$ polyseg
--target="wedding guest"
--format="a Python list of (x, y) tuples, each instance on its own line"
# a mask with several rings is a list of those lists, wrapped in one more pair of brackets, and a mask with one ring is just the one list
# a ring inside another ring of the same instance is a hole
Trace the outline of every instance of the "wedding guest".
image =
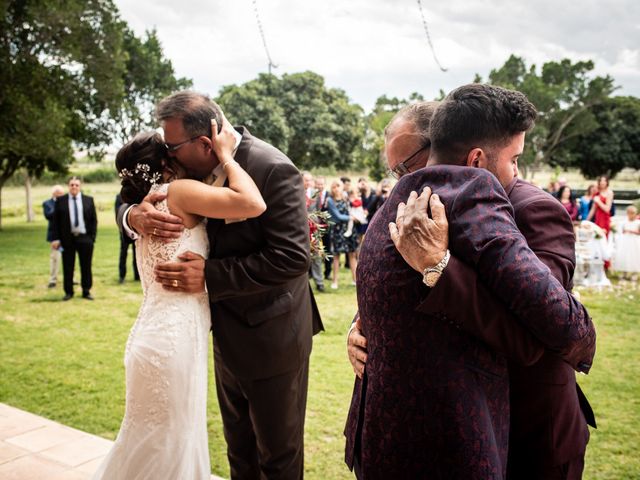
[[(348, 198), (349, 192), (351, 188), (351, 180), (349, 177), (343, 176), (339, 178), (342, 183), (344, 200), (348, 202)], [(350, 266), (350, 259), (348, 255), (345, 258), (344, 268), (349, 270)]]
[(305, 193), (307, 208), (309, 208), (315, 193), (315, 184), (313, 176), (310, 172), (306, 171), (301, 172)]
[(609, 187), (609, 178), (604, 175), (598, 178), (597, 183), (598, 192), (593, 198), (593, 205), (587, 218), (606, 231), (607, 238), (610, 232), (611, 216), (611, 210), (613, 203), (614, 196), (613, 192)]
[(57, 248), (62, 245), (63, 275), (65, 295), (63, 301), (70, 300), (73, 296), (73, 279), (75, 264), (76, 252), (80, 260), (82, 297), (88, 300), (94, 299), (90, 292), (92, 285), (92, 255), (97, 232), (97, 217), (93, 198), (87, 195), (82, 195), (80, 178), (74, 176), (68, 182), (69, 193), (59, 197), (55, 206), (53, 222), (54, 226), (53, 243)]
[(360, 225), (367, 223), (365, 210), (364, 212), (362, 199), (359, 190), (352, 187), (348, 193), (349, 211), (350, 218), (347, 226), (347, 230), (344, 234), (345, 237), (350, 237), (354, 232), (354, 228), (356, 228)]
[[(321, 211), (322, 203), (319, 201), (322, 196), (320, 191), (317, 190), (316, 183), (310, 172), (304, 171), (302, 173), (307, 209), (307, 213), (312, 213), (317, 211)], [(312, 257), (309, 271), (309, 275), (313, 280), (319, 293), (325, 291), (323, 271), (323, 259), (319, 257)], [(323, 183), (324, 179), (321, 183), (324, 191)]]
[(597, 186), (594, 184), (592, 184), (587, 187), (585, 194), (579, 199), (579, 213), (578, 220), (587, 220), (593, 203), (593, 197), (597, 190)]
[[(316, 202), (317, 209), (323, 212), (327, 212), (327, 201), (329, 196), (329, 192), (325, 188), (326, 181), (324, 177), (315, 177), (315, 187), (317, 191)], [(324, 260), (324, 279), (328, 280), (331, 278), (332, 264), (332, 260), (328, 255)], [(329, 228), (327, 228), (322, 236), (322, 241), (326, 252), (330, 252), (330, 239)]]
[(369, 220), (371, 220), (376, 212), (383, 205), (385, 201), (388, 197), (391, 191), (392, 187), (391, 180), (387, 179), (383, 179), (379, 184), (377, 192), (375, 198), (371, 203), (369, 207)]
[(572, 221), (577, 220), (579, 211), (574, 198), (572, 198), (572, 193), (570, 187), (566, 185), (560, 187), (558, 194), (558, 198), (561, 203), (568, 213)]
[(48, 221), (46, 240), (50, 243), (50, 264), (48, 288), (52, 288), (56, 287), (61, 255), (60, 247), (54, 248), (53, 240), (53, 217), (57, 198), (64, 194), (64, 188), (60, 185), (55, 185), (52, 190), (52, 196), (42, 204), (44, 216)]
[(351, 180), (349, 177), (343, 176), (340, 179), (343, 189), (343, 195), (347, 198), (349, 192), (351, 187)]
[[(136, 259), (136, 254), (135, 241), (121, 231), (120, 233), (120, 244), (119, 267), (119, 283), (124, 283), (126, 276), (126, 265), (129, 247), (131, 244), (132, 248), (132, 266), (135, 282), (140, 280)], [(123, 204), (120, 193), (117, 193), (115, 201), (115, 214), (117, 222), (118, 211)]]
[(358, 188), (359, 188), (363, 205), (363, 209), (365, 210), (367, 222), (360, 225), (359, 229), (361, 234), (364, 235), (369, 222), (372, 216), (370, 209), (373, 205), (376, 199), (376, 194), (371, 187), (367, 179), (362, 176), (358, 181)]
[(613, 262), (613, 269), (623, 273), (624, 278), (636, 278), (640, 271), (640, 219), (637, 218), (638, 212), (636, 206), (630, 205), (626, 210), (627, 218), (619, 225), (616, 240), (616, 247)]
[(352, 275), (352, 283), (355, 284), (356, 280), (356, 273), (357, 261), (355, 255), (357, 247), (357, 241), (355, 236), (345, 237), (345, 233), (350, 219), (348, 201), (344, 199), (343, 183), (336, 180), (331, 183), (330, 195), (327, 201), (327, 209), (330, 215), (331, 224), (329, 229), (331, 241), (330, 240), (332, 259), (332, 280), (331, 289), (338, 289), (338, 274), (340, 263), (340, 254), (344, 252), (349, 260), (349, 265)]

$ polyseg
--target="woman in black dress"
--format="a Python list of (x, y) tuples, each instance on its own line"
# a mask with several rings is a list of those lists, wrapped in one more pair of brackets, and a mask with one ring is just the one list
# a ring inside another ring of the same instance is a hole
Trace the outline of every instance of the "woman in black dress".
[(341, 182), (337, 180), (332, 182), (329, 196), (327, 200), (327, 210), (330, 215), (330, 224), (329, 233), (331, 241), (330, 252), (333, 256), (332, 273), (332, 280), (331, 289), (338, 289), (338, 274), (340, 263), (340, 254), (344, 253), (348, 255), (349, 263), (352, 275), (352, 282), (355, 286), (357, 261), (355, 252), (357, 248), (357, 235), (352, 235), (345, 238), (344, 234), (347, 230), (347, 226), (350, 218), (348, 201), (345, 199)]

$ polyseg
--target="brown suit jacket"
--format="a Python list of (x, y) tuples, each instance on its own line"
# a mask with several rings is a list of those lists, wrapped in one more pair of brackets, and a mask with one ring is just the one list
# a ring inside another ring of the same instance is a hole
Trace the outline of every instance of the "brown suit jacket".
[(254, 379), (266, 378), (297, 369), (311, 352), (312, 334), (322, 330), (321, 319), (308, 280), (308, 271), (310, 263), (309, 231), (302, 178), (298, 170), (284, 154), (272, 146), (251, 135), (246, 128), (240, 127), (242, 139), (234, 158), (256, 182), (268, 208), (260, 217), (227, 224), (224, 220), (209, 219), (207, 227), (210, 244), (210, 255), (205, 267), (206, 282), (211, 304), (214, 347), (232, 373), (241, 378)]
[[(551, 466), (560, 465), (584, 454), (589, 437), (587, 422), (595, 427), (595, 420), (590, 406), (575, 381), (575, 373), (569, 363), (576, 363), (576, 358), (567, 358), (565, 362), (557, 355), (544, 350), (543, 345), (525, 330), (498, 299), (485, 288), (473, 268), (453, 257), (435, 288), (420, 308), (427, 313), (442, 311), (465, 331), (469, 332), (509, 358), (510, 395), (511, 413), (509, 451), (509, 477), (519, 478), (519, 472), (526, 472), (541, 465)], [(505, 189), (514, 208), (516, 224), (526, 239), (529, 246), (565, 288), (570, 289), (575, 265), (575, 238), (571, 220), (560, 202), (540, 189), (521, 180), (516, 180)]]

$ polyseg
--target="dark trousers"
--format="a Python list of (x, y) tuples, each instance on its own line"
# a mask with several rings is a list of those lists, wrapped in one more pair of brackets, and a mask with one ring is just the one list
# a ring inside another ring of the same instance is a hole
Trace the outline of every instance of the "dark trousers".
[[(324, 261), (324, 276), (327, 280), (331, 277), (332, 269), (332, 258), (326, 258)], [(322, 236), (322, 241), (326, 252), (331, 252), (331, 246), (330, 235), (326, 234)]]
[(225, 366), (217, 351), (214, 357), (216, 388), (222, 417), (231, 475), (231, 479), (256, 480), (267, 478), (271, 480), (279, 479), (296, 480), (303, 478), (303, 457), (304, 423), (307, 395), (309, 362), (308, 357), (298, 369), (268, 379), (250, 380), (237, 378)]
[(129, 245), (132, 245), (133, 259), (132, 266), (133, 264), (134, 279), (139, 281), (139, 273), (137, 268), (136, 257), (136, 250), (134, 241), (127, 236), (121, 233), (120, 238), (120, 246), (119, 269), (119, 276), (122, 280), (126, 277), (126, 264), (128, 252)]
[(73, 282), (76, 252), (78, 255), (81, 273), (81, 285), (83, 294), (88, 294), (92, 286), (92, 273), (91, 266), (94, 243), (91, 237), (85, 234), (71, 238), (71, 243), (64, 246), (62, 253), (63, 267), (64, 289), (65, 293), (69, 295), (73, 295)]

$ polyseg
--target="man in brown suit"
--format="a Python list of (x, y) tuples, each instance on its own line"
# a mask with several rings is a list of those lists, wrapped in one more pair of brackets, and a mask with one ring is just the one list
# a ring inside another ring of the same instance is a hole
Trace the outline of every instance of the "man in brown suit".
[[(157, 270), (157, 280), (170, 290), (189, 292), (208, 292), (211, 304), (216, 384), (232, 478), (237, 479), (277, 478), (282, 479), (298, 479), (303, 477), (303, 442), (309, 360), (313, 334), (323, 328), (307, 277), (310, 261), (308, 224), (302, 180), (299, 171), (282, 152), (253, 136), (243, 126), (237, 129), (237, 147), (233, 157), (254, 179), (267, 205), (266, 213), (255, 219), (209, 220), (207, 227), (210, 244), (209, 258), (205, 260), (189, 252), (183, 255), (181, 263), (166, 264)], [(214, 185), (223, 185), (225, 176), (211, 147), (210, 119), (214, 118), (222, 126), (222, 113), (217, 105), (205, 96), (191, 92), (180, 92), (164, 99), (158, 106), (156, 114), (163, 126), (168, 153), (183, 166), (190, 178), (203, 179), (214, 174)], [(124, 212), (126, 223), (141, 234), (170, 238), (181, 230), (180, 219), (157, 211), (151, 203), (159, 198), (150, 196), (147, 201)]]
[[(436, 316), (445, 316), (465, 331), (481, 339), (492, 348), (509, 358), (511, 416), (507, 478), (526, 479), (581, 478), (585, 450), (589, 435), (586, 423), (596, 426), (591, 408), (576, 383), (573, 369), (520, 328), (511, 314), (479, 280), (474, 269), (452, 256), (439, 279), (421, 307), (421, 311)], [(516, 224), (532, 249), (566, 288), (570, 288), (575, 263), (573, 231), (571, 221), (556, 200), (536, 187), (517, 179), (517, 161), (486, 166), (501, 181), (514, 208)], [(400, 232), (395, 233), (396, 245), (407, 261), (421, 272), (428, 252), (442, 257), (448, 246), (442, 228), (426, 217), (428, 195), (423, 194), (398, 210)], [(390, 124), (387, 146), (406, 143), (406, 153), (418, 148), (419, 144), (401, 133), (421, 131), (427, 136), (428, 130), (413, 120), (414, 116), (401, 112)], [(366, 362), (366, 340), (355, 325), (349, 336), (349, 356), (356, 373), (361, 376)], [(387, 159), (392, 169), (402, 162), (403, 152), (387, 147)], [(423, 168), (427, 162), (425, 158), (413, 165), (413, 169)], [(427, 111), (428, 107), (418, 105), (412, 108)]]

